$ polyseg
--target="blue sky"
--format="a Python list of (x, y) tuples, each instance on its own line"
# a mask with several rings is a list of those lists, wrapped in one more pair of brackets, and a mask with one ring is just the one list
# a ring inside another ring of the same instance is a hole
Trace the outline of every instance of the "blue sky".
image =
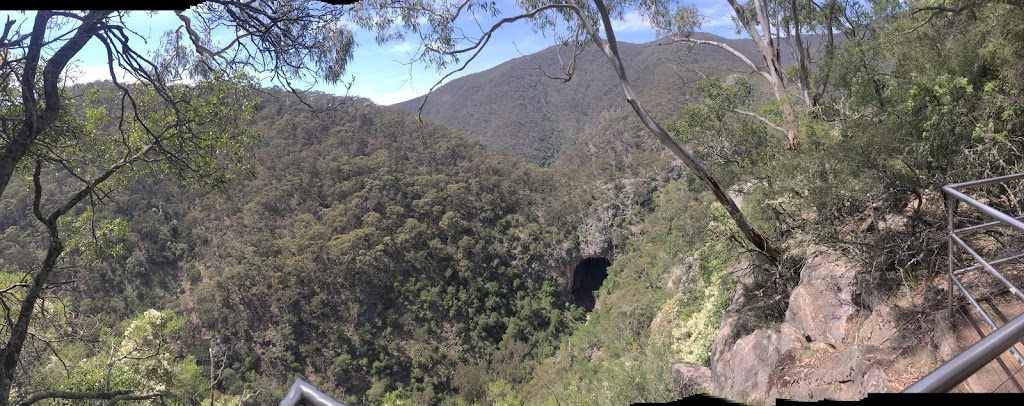
[[(376, 44), (372, 33), (354, 27), (357, 46), (345, 77), (355, 77), (349, 94), (369, 98), (378, 104), (387, 105), (410, 99), (426, 93), (445, 73), (420, 64), (408, 64), (411, 58), (410, 51), (416, 49), (418, 43), (408, 42), (391, 43), (380, 46)], [(554, 44), (552, 39), (534, 31), (527, 21), (507, 25), (496, 33), (484, 51), (462, 72), (448, 79), (449, 81), (463, 75), (488, 69), (510, 59), (534, 53)], [(163, 32), (177, 28), (180, 22), (172, 12), (158, 12), (153, 17), (139, 11), (131, 14), (127, 23), (139, 36), (130, 38), (131, 42), (143, 42), (148, 46), (155, 46)], [(94, 39), (79, 54), (75, 64), (69, 73), (78, 82), (109, 79), (105, 52), (99, 41)], [(730, 9), (726, 0), (697, 0), (690, 3), (699, 8), (706, 18), (702, 31), (735, 38), (735, 28), (730, 19)], [(625, 14), (623, 19), (615, 22), (616, 32), (620, 41), (633, 42), (646, 42), (655, 39), (654, 30), (635, 12)], [(13, 19), (26, 21), (23, 33), (30, 29), (32, 13), (2, 12)], [(499, 9), (506, 15), (518, 10), (512, 0), (498, 0)], [(318, 85), (315, 89), (329, 93), (342, 94), (346, 91), (343, 86)], [(471, 29), (480, 32), (475, 25)]]
[[(376, 103), (386, 105), (410, 99), (423, 94), (446, 73), (421, 65), (404, 65), (410, 58), (408, 51), (417, 47), (415, 43), (394, 43), (379, 47), (375, 44), (372, 33), (357, 30), (355, 35), (358, 45), (349, 74), (356, 77), (351, 93), (373, 99)], [(527, 20), (503, 26), (494, 36), (484, 51), (463, 72), (449, 79), (488, 69), (510, 59), (537, 52), (554, 44), (554, 40), (534, 31)], [(731, 20), (731, 9), (725, 0), (700, 0), (690, 3), (698, 6), (707, 19), (701, 31), (709, 32), (726, 37), (736, 37), (735, 26)], [(656, 39), (655, 31), (634, 12), (614, 24), (619, 41), (641, 43)], [(510, 13), (518, 9), (512, 1), (500, 0), (498, 4), (503, 13)]]

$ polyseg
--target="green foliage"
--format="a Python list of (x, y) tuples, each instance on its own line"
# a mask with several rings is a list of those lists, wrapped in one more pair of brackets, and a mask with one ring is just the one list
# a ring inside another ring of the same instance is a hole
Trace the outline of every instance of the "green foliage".
[[(31, 329), (38, 335), (52, 339), (57, 339), (73, 331), (73, 326), (69, 319), (67, 314), (72, 310), (71, 306), (62, 300), (44, 300), (37, 302), (34, 312), (41, 313), (44, 317), (34, 318), (30, 323)], [(29, 287), (31, 274), (19, 272), (0, 272), (0, 298), (3, 302), (5, 318), (16, 319), (21, 312), (20, 305)], [(5, 325), (0, 331), (0, 339), (5, 340), (9, 339), (11, 332), (9, 325)]]
[[(894, 25), (880, 42), (888, 58), (893, 61), (892, 79), (884, 82), (890, 109), (878, 115), (886, 119), (881, 124), (908, 147), (896, 153), (931, 187), (931, 182), (942, 183), (955, 179), (945, 174), (955, 170), (959, 179), (972, 179), (1013, 172), (1019, 164), (1019, 155), (1015, 151), (1014, 128), (1020, 128), (1021, 106), (1016, 100), (1021, 90), (1019, 83), (1019, 64), (1024, 57), (1013, 44), (1024, 36), (1020, 7), (997, 4), (971, 7), (970, 15), (958, 13), (937, 13), (935, 20), (921, 26), (923, 16), (908, 16)], [(894, 36), (903, 31), (911, 32), (896, 41)], [(927, 43), (933, 46), (919, 46)]]
[(487, 399), (496, 402), (502, 399), (530, 404), (623, 404), (648, 401), (667, 401), (683, 395), (675, 384), (670, 371), (672, 361), (708, 362), (711, 343), (733, 286), (727, 270), (735, 261), (735, 247), (728, 237), (728, 221), (709, 195), (690, 193), (683, 182), (671, 182), (654, 197), (653, 210), (644, 217), (641, 233), (627, 239), (622, 251), (608, 271), (609, 276), (598, 292), (597, 307), (571, 335), (563, 340), (558, 351), (535, 369), (529, 382), (515, 390), (505, 391), (503, 380), (492, 381)]
[[(46, 168), (42, 206), (45, 212), (111, 168), (120, 168), (89, 197), (89, 207), (72, 209), (61, 221), (69, 263), (89, 269), (76, 275), (79, 309), (87, 314), (99, 316), (106, 326), (152, 307), (162, 308), (170, 304), (167, 294), (178, 290), (176, 269), (187, 255), (188, 247), (180, 232), (180, 221), (191, 203), (186, 196), (195, 199), (202, 191), (183, 188), (181, 182), (191, 185), (217, 186), (244, 171), (247, 163), (243, 146), (251, 143), (258, 135), (246, 125), (251, 120), (257, 100), (236, 83), (236, 79), (215, 78), (204, 82), (161, 89), (142, 83), (129, 85), (133, 98), (122, 101), (121, 93), (111, 84), (92, 84), (73, 88), (70, 92), (81, 95), (67, 111), (85, 117), (64, 130), (76, 133), (73, 137), (54, 137), (49, 140), (48, 159), (61, 164), (55, 168)], [(23, 208), (13, 222), (24, 228), (39, 227), (27, 210)], [(102, 205), (108, 198), (129, 196), (117, 206)], [(30, 240), (39, 250), (46, 250), (42, 236)]]
[[(171, 311), (158, 311), (152, 309), (124, 321), (120, 334), (108, 330), (103, 333), (96, 352), (91, 355), (81, 351), (63, 351), (51, 354), (48, 362), (33, 373), (50, 380), (37, 380), (34, 387), (21, 389), (29, 394), (35, 390), (57, 390), (73, 392), (132, 391), (138, 394), (164, 393), (163, 400), (154, 399), (143, 403), (156, 405), (163, 404), (186, 405), (205, 398), (209, 393), (208, 376), (202, 367), (198, 365), (195, 358), (190, 356), (182, 357), (172, 351), (171, 343), (181, 340), (185, 320)], [(55, 404), (78, 405), (92, 404), (94, 401), (81, 401), (62, 400)]]
[[(694, 146), (694, 153), (708, 168), (714, 177), (727, 187), (745, 182), (757, 181), (773, 173), (785, 146), (783, 134), (766, 127), (757, 120), (734, 113), (735, 109), (755, 110), (751, 84), (743, 77), (735, 75), (728, 82), (722, 78), (709, 78), (698, 82), (698, 89), (702, 97), (699, 103), (691, 103), (684, 107), (681, 119), (668, 123), (668, 129), (685, 144)], [(766, 110), (771, 103), (763, 103), (761, 109)], [(763, 115), (767, 111), (757, 111)]]
[[(193, 175), (198, 183), (212, 184), (241, 158), (241, 144), (251, 139), (251, 131), (238, 129), (251, 115), (254, 101), (230, 80), (214, 80), (193, 85), (161, 89), (146, 83), (131, 84), (131, 96), (124, 95), (117, 112), (111, 113), (109, 107), (117, 104), (107, 86), (95, 86), (79, 107), (90, 122), (83, 122), (69, 109), (62, 110), (63, 116), (36, 148), (36, 216), (52, 230), (47, 239), (31, 232), (22, 235), (37, 237), (24, 243), (41, 251), (48, 246), (51, 254), (68, 254), (56, 266), (51, 262), (22, 282), (7, 287), (4, 308), (18, 309), (22, 301), (40, 295), (28, 327), (29, 342), (16, 355), (21, 377), (11, 382), (19, 397), (56, 387), (71, 391), (126, 390), (149, 393), (180, 392), (176, 386), (199, 376), (195, 359), (171, 366), (177, 356), (162, 351), (166, 334), (180, 335), (184, 323), (164, 320), (161, 312), (151, 311), (144, 313), (145, 320), (132, 320), (120, 344), (104, 333), (87, 329), (86, 335), (100, 334), (100, 340), (111, 342), (108, 350), (88, 351), (70, 344), (72, 354), (79, 356), (73, 369), (61, 357), (59, 344), (81, 334), (64, 301), (70, 298), (65, 291), (50, 292), (79, 275), (75, 266), (102, 269), (128, 255), (126, 240), (130, 235), (126, 222), (108, 212), (98, 213), (95, 206), (78, 207), (85, 199), (94, 204), (110, 198), (112, 194), (127, 189), (136, 176), (158, 165), (186, 180)], [(20, 348), (24, 342), (11, 332), (21, 328), (8, 316), (3, 326), (9, 348)], [(121, 281), (149, 273), (130, 257), (124, 266), (134, 273), (118, 277)], [(94, 310), (90, 299), (110, 302), (110, 297), (101, 298), (100, 292), (90, 292), (79, 309)], [(103, 274), (83, 272), (85, 284), (73, 287), (88, 288), (89, 279)], [(23, 211), (12, 218), (14, 224), (27, 226)], [(64, 383), (56, 379), (59, 364), (69, 376)], [(63, 247), (49, 242), (66, 232)], [(109, 323), (117, 314), (97, 314)], [(123, 292), (124, 297), (140, 298), (138, 292)], [(117, 286), (105, 285), (100, 290), (118, 290)], [(196, 398), (195, 393), (186, 393), (186, 399)], [(37, 291), (20, 294), (30, 288)]]
[[(167, 391), (170, 404), (206, 403), (212, 386), (219, 404), (238, 404), (260, 389), (256, 404), (281, 395), (294, 376), (309, 377), (319, 388), (352, 404), (620, 404), (678, 398), (669, 368), (673, 360), (708, 364), (711, 344), (735, 283), (729, 272), (743, 251), (723, 209), (678, 170), (658, 147), (638, 136), (630, 111), (612, 109), (619, 96), (591, 87), (556, 87), (538, 83), (519, 65), (477, 77), (502, 76), (511, 90), (489, 115), (459, 110), (494, 94), (478, 92), (467, 98), (432, 96), (426, 114), (467, 128), (490, 144), (558, 170), (547, 170), (487, 152), (483, 146), (442, 128), (351, 98), (330, 114), (315, 113), (272, 92), (259, 104), (227, 80), (170, 88), (171, 96), (188, 101), (174, 112), (149, 89), (137, 87), (138, 113), (168, 132), (159, 153), (109, 185), (118, 206), (95, 205), (71, 212), (61, 222), (69, 252), (66, 272), (78, 282), (41, 306), (32, 331), (55, 336), (79, 330), (70, 310), (111, 328), (87, 332), (95, 346), (75, 342), (57, 346), (70, 374), (41, 346), (33, 347), (19, 394), (45, 389)], [(784, 135), (738, 109), (780, 122), (780, 104), (742, 76), (698, 81), (699, 100), (681, 108), (678, 92), (663, 83), (666, 72), (637, 78), (638, 86), (658, 94), (654, 109), (684, 116), (668, 126), (731, 192), (742, 196), (742, 209), (757, 227), (799, 251), (803, 245), (852, 243), (876, 269), (912, 276), (934, 266), (942, 225), (935, 193), (943, 183), (1019, 171), (1023, 53), (1024, 17), (1013, 5), (967, 2), (961, 12), (893, 14), (867, 35), (841, 43), (826, 67), (834, 88), (818, 109), (799, 114), (800, 150), (785, 151)], [(74, 117), (62, 117), (64, 131), (46, 135), (72, 170), (88, 179), (112, 160), (141, 150), (153, 137), (137, 122), (119, 123), (120, 103), (109, 87), (92, 87)], [(610, 238), (616, 257), (591, 314), (571, 306), (551, 272), (581, 241), (579, 226), (595, 207), (614, 207)], [(0, 281), (6, 302), (15, 304), (45, 242), (30, 216), (31, 191), (15, 180), (0, 204)], [(781, 320), (800, 260), (792, 255), (773, 267), (755, 263), (748, 301), (762, 327)], [(74, 176), (50, 170), (54, 186), (44, 203), (81, 186)], [(643, 66), (667, 66), (645, 49), (623, 45), (624, 58)], [(1014, 209), (1013, 188), (981, 191), (1000, 207)], [(541, 102), (562, 107), (528, 114)], [(217, 194), (193, 188), (198, 183), (218, 186)], [(881, 220), (906, 217), (900, 226), (883, 226)], [(580, 66), (589, 65), (596, 54), (583, 53)], [(224, 362), (212, 384), (207, 372)]]
[[(230, 393), (269, 387), (278, 393), (293, 374), (316, 374), (321, 390), (361, 402), (378, 403), (397, 391), (416, 401), (448, 399), (457, 389), (466, 400), (479, 398), (487, 387), (453, 382), (458, 365), (475, 365), (486, 373), (465, 375), (487, 377), (492, 370), (512, 383), (526, 379), (535, 360), (553, 353), (553, 345), (581, 314), (572, 310), (547, 270), (566, 232), (556, 227), (574, 220), (557, 217), (546, 223), (539, 216), (558, 185), (548, 172), (505, 158), (486, 156), (482, 147), (437, 127), (351, 99), (342, 110), (326, 116), (267, 99), (256, 122), (269, 136), (250, 153), (257, 165), (252, 181), (227, 186), (225, 194), (206, 195), (195, 209), (179, 221), (193, 247), (184, 254), (199, 273), (184, 304), (198, 321), (197, 330), (229, 352), (221, 387)], [(499, 363), (515, 363), (497, 373)]]
[(496, 406), (521, 406), (526, 404), (522, 396), (510, 384), (503, 380), (499, 379), (487, 384), (486, 401)]
[[(817, 147), (816, 164), (810, 161), (802, 192), (788, 199), (814, 209), (813, 228), (820, 241), (843, 243), (857, 253), (885, 287), (934, 271), (945, 252), (944, 222), (940, 188), (943, 184), (1021, 172), (1020, 115), (1019, 97), (1022, 54), (1015, 44), (1024, 37), (1024, 15), (1019, 7), (1003, 4), (964, 1), (945, 4), (946, 10), (892, 10), (877, 35), (843, 44), (837, 71), (834, 98), (843, 102), (827, 115), (839, 117), (841, 125), (829, 125), (829, 141)], [(1016, 211), (1008, 196), (1019, 195), (1022, 186), (1011, 184), (1004, 190), (979, 190), (1000, 208)]]
[(93, 207), (89, 207), (77, 216), (70, 216), (64, 222), (68, 235), (64, 242), (70, 254), (78, 254), (82, 260), (88, 262), (97, 260), (104, 257), (119, 257), (124, 255), (124, 244), (117, 241), (123, 241), (128, 228), (126, 222), (122, 219), (97, 220)]
[[(729, 256), (722, 242), (711, 242), (695, 254), (695, 261), (689, 263), (693, 268), (680, 270), (685, 274), (684, 279), (676, 282), (689, 288), (683, 289), (663, 305), (658, 317), (666, 320), (667, 337), (673, 353), (672, 359), (708, 366), (710, 362), (711, 348), (719, 327), (722, 315), (732, 296), (732, 288), (735, 284), (722, 259)], [(652, 334), (658, 334), (657, 330)]]
[(122, 90), (108, 84), (87, 85), (82, 90), (85, 94), (83, 105), (78, 107), (86, 119), (86, 127), (93, 130), (84, 134), (96, 137), (75, 137), (76, 143), (62, 146), (62, 152), (79, 149), (83, 157), (69, 169), (88, 175), (88, 164), (110, 162), (141, 152), (150, 144), (158, 144), (145, 153), (145, 159), (160, 165), (143, 166), (130, 172), (132, 181), (141, 175), (164, 176), (168, 173), (195, 185), (211, 185), (217, 187), (247, 168), (244, 147), (259, 137), (249, 125), (259, 99), (252, 94), (252, 90), (242, 86), (244, 78), (218, 75), (192, 85), (175, 85), (162, 90), (141, 82), (128, 87), (132, 95), (131, 104), (121, 102)]

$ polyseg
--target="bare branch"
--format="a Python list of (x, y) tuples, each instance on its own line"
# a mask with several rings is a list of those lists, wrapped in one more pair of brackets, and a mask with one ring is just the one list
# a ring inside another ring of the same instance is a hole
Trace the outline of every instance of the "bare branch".
[(472, 51), (472, 55), (456, 69), (449, 72), (437, 81), (428, 91), (417, 110), (417, 119), (422, 122), (422, 111), (428, 99), (430, 94), (446, 80), (453, 75), (464, 70), (479, 54), (490, 40), (493, 33), (506, 24), (512, 23), (520, 20), (533, 17), (547, 10), (564, 9), (574, 9), (570, 6), (565, 4), (549, 4), (519, 15), (504, 18), (495, 23), (491, 28), (484, 32), (481, 38), (468, 47), (451, 51), (445, 51), (429, 46), (424, 46), (427, 50), (438, 54), (453, 55)]
[(752, 62), (748, 57), (725, 43), (717, 41), (693, 39), (694, 38), (673, 38), (671, 42), (680, 42), (694, 44), (715, 46), (728, 52), (739, 59), (753, 71), (767, 80), (772, 81), (771, 76)]
[(7, 293), (11, 291), (16, 288), (24, 288), (29, 286), (29, 284), (25, 283), (14, 283), (3, 289), (0, 289), (0, 293)]
[(0, 154), (0, 197), (3, 193), (17, 164), (28, 152), (42, 131), (56, 120), (62, 108), (62, 104), (59, 93), (60, 75), (69, 62), (84, 46), (96, 31), (97, 24), (112, 11), (90, 11), (85, 17), (72, 38), (67, 41), (47, 59), (42, 71), (44, 109), (39, 111), (39, 101), (36, 97), (36, 74), (42, 55), (47, 24), (54, 15), (48, 11), (39, 11), (36, 16), (25, 59), (24, 72), (21, 79), (22, 107), (24, 111), (24, 122), (15, 137), (4, 146), (4, 150)]
[(771, 128), (784, 134), (786, 133), (786, 130), (767, 119), (757, 114), (752, 112), (739, 109), (733, 109), (732, 112), (757, 119)]
[(225, 62), (229, 61), (225, 58), (222, 55), (236, 45), (241, 40), (252, 35), (249, 33), (243, 33), (234, 37), (230, 42), (221, 49), (217, 51), (213, 51), (201, 44), (199, 39), (203, 37), (194, 30), (191, 19), (182, 12), (176, 10), (175, 13), (182, 22), (184, 27), (188, 33), (191, 41), (199, 52), (212, 58), (222, 58)]

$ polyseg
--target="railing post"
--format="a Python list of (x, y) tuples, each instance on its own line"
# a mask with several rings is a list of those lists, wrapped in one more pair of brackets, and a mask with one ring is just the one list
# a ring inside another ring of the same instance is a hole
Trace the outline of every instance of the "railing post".
[[(1024, 292), (993, 266), (1022, 258), (1024, 254), (1005, 256), (992, 261), (987, 260), (962, 238), (968, 234), (975, 233), (993, 226), (1007, 226), (1024, 233), (1024, 217), (1013, 217), (963, 193), (962, 189), (1024, 179), (1024, 173), (1011, 175), (947, 185), (942, 188), (947, 214), (947, 281), (948, 285), (947, 306), (948, 317), (953, 320), (954, 288), (959, 289), (964, 297), (978, 312), (992, 330), (990, 334), (904, 390), (904, 392), (947, 392), (1008, 349), (1024, 367), (1024, 356), (1014, 346), (1024, 335), (1024, 313), (1001, 326), (997, 326), (982, 306), (974, 298), (958, 276), (973, 270), (984, 269), (1019, 299), (1024, 300)], [(955, 222), (955, 212), (961, 201), (970, 207), (993, 219), (991, 222), (972, 225), (957, 229)], [(956, 250), (962, 250), (978, 263), (958, 270), (954, 266)]]
[(947, 214), (947, 254), (948, 272), (947, 276), (948, 306), (948, 316), (951, 321), (953, 317), (953, 290), (954, 266), (953, 262), (954, 248), (953, 242), (954, 222), (954, 212), (957, 200), (949, 194), (944, 192)]

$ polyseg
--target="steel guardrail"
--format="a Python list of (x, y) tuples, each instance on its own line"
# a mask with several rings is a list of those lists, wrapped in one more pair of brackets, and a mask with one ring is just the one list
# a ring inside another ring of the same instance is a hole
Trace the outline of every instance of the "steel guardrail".
[[(961, 235), (978, 232), (991, 227), (1002, 225), (1024, 232), (1024, 224), (1021, 217), (1010, 216), (963, 193), (964, 189), (1024, 179), (1024, 173), (1016, 174), (947, 185), (942, 188), (946, 200), (948, 252), (948, 312), (952, 319), (954, 289), (959, 290), (973, 307), (978, 311), (992, 332), (981, 340), (903, 390), (904, 393), (931, 393), (948, 392), (1008, 349), (1024, 368), (1024, 357), (1014, 346), (1024, 335), (1024, 314), (1018, 316), (1002, 326), (997, 326), (989, 315), (959, 279), (972, 271), (984, 269), (1020, 300), (1024, 300), (1024, 293), (994, 266), (1024, 257), (1024, 253), (991, 260), (986, 259), (962, 239)], [(956, 228), (954, 213), (960, 201), (995, 220), (980, 224)], [(954, 255), (957, 249), (969, 254), (976, 264), (955, 270)]]
[(300, 378), (297, 378), (286, 395), (279, 404), (279, 406), (296, 406), (300, 405), (311, 406), (344, 406), (344, 404), (336, 400), (325, 394), (312, 385)]
[(983, 339), (905, 389), (902, 393), (941, 393), (948, 392), (992, 360), (997, 357), (1020, 340), (1021, 334), (1024, 334), (1024, 314), (1021, 314)]

